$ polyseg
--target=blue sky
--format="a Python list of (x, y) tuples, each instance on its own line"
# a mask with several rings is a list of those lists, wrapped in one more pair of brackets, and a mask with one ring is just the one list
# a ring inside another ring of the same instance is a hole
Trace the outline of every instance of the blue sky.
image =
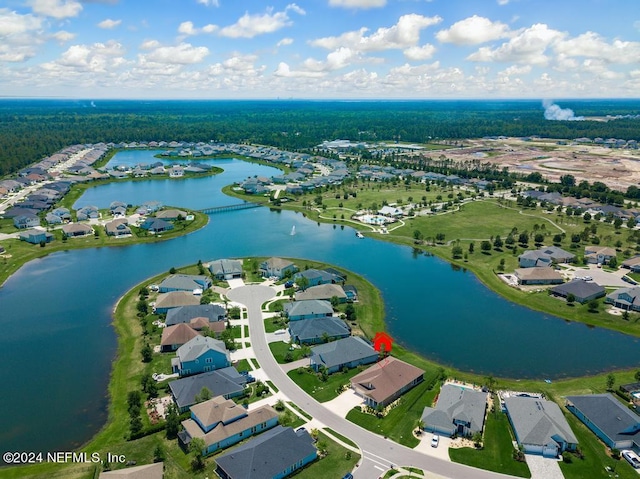
[(636, 0), (303, 0), (293, 1), (267, 0), (0, 0), (0, 96), (49, 96), (79, 98), (390, 98), (413, 99), (450, 98), (640, 98), (640, 11)]

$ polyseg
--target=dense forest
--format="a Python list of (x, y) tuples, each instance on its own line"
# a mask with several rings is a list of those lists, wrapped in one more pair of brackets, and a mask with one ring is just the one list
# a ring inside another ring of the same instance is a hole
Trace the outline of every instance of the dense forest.
[[(0, 101), (0, 177), (9, 174), (66, 146), (81, 143), (148, 141), (155, 140), (245, 142), (271, 145), (284, 149), (295, 150), (312, 147), (323, 141), (337, 138), (364, 141), (398, 139), (411, 142), (491, 136), (539, 136), (553, 138), (603, 137), (640, 140), (640, 118), (624, 118), (609, 122), (587, 121), (545, 121), (540, 101), (531, 100), (511, 101), (282, 101), (244, 101), (32, 100), (6, 99)], [(561, 106), (574, 109), (577, 115), (637, 115), (640, 111), (640, 100), (577, 100), (563, 102)]]

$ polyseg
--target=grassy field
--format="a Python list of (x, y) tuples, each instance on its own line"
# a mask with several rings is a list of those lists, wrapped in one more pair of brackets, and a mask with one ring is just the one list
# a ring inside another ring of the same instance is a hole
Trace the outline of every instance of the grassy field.
[[(274, 357), (279, 364), (283, 364), (301, 359), (303, 358), (303, 352), (302, 348), (293, 348), (289, 343), (279, 342), (269, 342), (269, 347)], [(289, 353), (292, 361), (286, 361), (285, 358)]]
[(327, 454), (324, 458), (317, 460), (297, 473), (292, 476), (298, 479), (337, 478), (341, 478), (348, 472), (352, 471), (356, 464), (360, 459), (360, 455), (350, 451), (329, 438), (320, 431), (318, 439), (318, 443), (322, 443), (326, 444)]
[(294, 370), (287, 373), (290, 378), (301, 388), (310, 395), (320, 402), (325, 402), (333, 399), (339, 395), (338, 389), (342, 386), (349, 383), (350, 379), (361, 371), (358, 367), (345, 372), (339, 372), (329, 375), (327, 381), (321, 381), (318, 377), (316, 373), (310, 371), (306, 368), (299, 370)]

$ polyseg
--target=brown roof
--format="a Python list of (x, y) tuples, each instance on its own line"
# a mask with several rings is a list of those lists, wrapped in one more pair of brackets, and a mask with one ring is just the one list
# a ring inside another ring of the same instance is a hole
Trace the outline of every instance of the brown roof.
[(354, 376), (351, 380), (352, 387), (356, 387), (366, 395), (371, 398), (377, 403), (383, 403), (404, 387), (408, 385), (424, 374), (424, 371), (417, 367), (392, 357), (387, 358), (375, 364), (364, 371)]
[(284, 259), (277, 257), (272, 257), (266, 261), (267, 265), (271, 268), (274, 268), (281, 269), (288, 266), (293, 265), (293, 264), (294, 263), (289, 260)]
[(345, 299), (346, 295), (342, 286), (335, 284), (320, 284), (322, 285), (313, 286), (308, 288), (304, 291), (300, 291), (296, 293), (295, 297), (297, 301), (316, 299), (324, 299), (328, 300), (335, 296), (340, 299)]
[(180, 291), (176, 291), (172, 292), (159, 294), (156, 303), (156, 308), (170, 308), (182, 306), (196, 305), (200, 304), (200, 300), (190, 292)]
[(62, 225), (62, 229), (65, 234), (70, 234), (81, 233), (88, 234), (92, 233), (92, 229), (89, 225), (76, 223), (68, 223), (70, 224)]
[[(205, 317), (197, 317), (190, 320), (189, 325), (190, 325), (192, 329), (199, 331), (206, 327), (210, 329), (210, 330), (214, 330), (213, 329), (210, 324), (209, 319)], [(219, 321), (221, 322), (223, 327), (225, 326), (225, 325), (224, 321)]]
[(184, 344), (194, 337), (198, 336), (198, 332), (194, 330), (191, 326), (185, 323), (182, 323), (164, 328), (162, 332), (161, 346), (180, 345)]
[[(192, 414), (196, 415), (202, 424), (209, 425), (218, 424), (206, 434), (193, 419), (181, 422), (189, 436), (203, 438), (207, 446), (221, 441), (269, 420), (278, 417), (278, 413), (270, 406), (266, 405), (250, 411), (245, 410), (244, 407), (236, 405), (233, 401), (218, 396), (209, 400), (191, 407)], [(222, 420), (230, 420), (240, 417), (225, 425)], [(245, 417), (239, 416), (243, 413)]]
[(532, 268), (519, 268), (515, 270), (515, 275), (521, 280), (529, 281), (534, 280), (562, 280), (563, 278), (561, 274), (556, 271), (552, 268), (548, 267), (534, 267)]
[(163, 479), (163, 462), (155, 463), (133, 467), (129, 467), (112, 471), (101, 472), (99, 478), (104, 479)]

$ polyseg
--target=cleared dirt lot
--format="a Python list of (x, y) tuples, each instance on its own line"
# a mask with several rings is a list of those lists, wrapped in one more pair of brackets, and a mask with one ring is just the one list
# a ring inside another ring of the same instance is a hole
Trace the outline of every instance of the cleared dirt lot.
[(527, 141), (514, 138), (492, 140), (484, 139), (468, 140), (464, 143), (470, 146), (464, 148), (447, 150), (446, 156), (457, 161), (473, 161), (490, 162), (513, 171), (525, 174), (535, 172), (539, 172), (551, 181), (558, 181), (561, 175), (572, 174), (578, 181), (585, 180), (590, 182), (601, 181), (613, 189), (624, 191), (630, 186), (640, 184), (640, 150), (609, 148), (593, 144), (558, 144), (559, 140), (544, 139)]

